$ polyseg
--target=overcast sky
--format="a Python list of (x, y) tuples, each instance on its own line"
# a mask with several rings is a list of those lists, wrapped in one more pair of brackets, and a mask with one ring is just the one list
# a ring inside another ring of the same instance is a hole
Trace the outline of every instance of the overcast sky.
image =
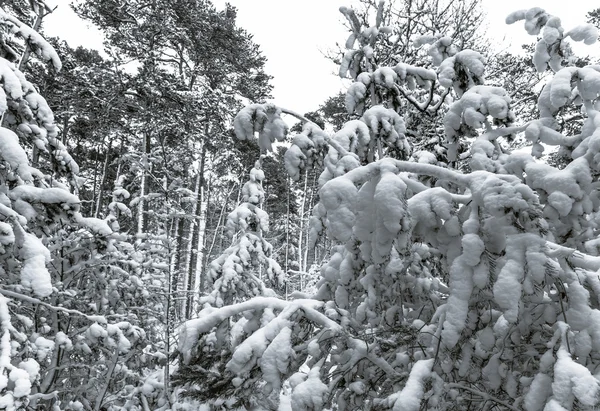
[[(301, 112), (313, 111), (328, 97), (337, 93), (343, 86), (339, 78), (332, 74), (336, 71), (336, 66), (324, 57), (323, 53), (334, 47), (336, 42), (344, 42), (347, 36), (341, 23), (341, 15), (338, 10), (341, 5), (347, 5), (349, 1), (339, 0), (227, 0), (238, 9), (238, 24), (254, 36), (254, 40), (261, 48), (267, 59), (266, 71), (274, 77), (274, 102), (283, 107)], [(525, 42), (530, 42), (535, 39), (525, 33), (522, 22), (509, 26), (504, 25), (504, 19), (511, 11), (538, 6), (561, 18), (566, 29), (585, 22), (585, 14), (600, 4), (582, 0), (565, 1), (547, 0), (482, 0), (488, 16), (489, 32), (495, 40), (502, 43), (505, 48), (512, 42), (516, 47)], [(77, 19), (68, 6), (68, 0), (47, 0), (49, 4), (59, 5), (56, 11), (45, 19), (46, 34), (62, 37), (72, 46), (83, 45), (87, 47), (102, 48), (100, 33)], [(586, 46), (590, 54), (599, 54), (600, 45)], [(222, 10), (226, 0), (212, 0), (216, 7)]]

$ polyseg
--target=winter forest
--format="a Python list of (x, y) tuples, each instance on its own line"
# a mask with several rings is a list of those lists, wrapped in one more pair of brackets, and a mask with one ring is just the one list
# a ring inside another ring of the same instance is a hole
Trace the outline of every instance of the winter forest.
[(565, 27), (551, 9), (506, 10), (504, 31), (527, 31), (530, 41), (519, 55), (497, 50), (486, 33), (482, 0), (354, 0), (339, 12), (347, 34), (323, 56), (335, 62), (347, 88), (305, 114), (276, 104), (262, 49), (236, 21), (235, 7), (216, 8), (209, 0), (79, 0), (70, 7), (105, 36), (104, 51), (70, 47), (64, 40), (44, 35), (44, 19), (55, 10), (43, 0), (0, 0), (0, 410), (144, 411), (225, 410), (559, 411), (600, 409), (600, 60), (598, 50), (600, 10), (592, 8), (579, 26)]

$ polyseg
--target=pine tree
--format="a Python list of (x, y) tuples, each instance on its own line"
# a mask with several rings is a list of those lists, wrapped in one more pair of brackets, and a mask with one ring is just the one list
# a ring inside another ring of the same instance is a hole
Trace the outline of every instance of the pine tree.
[[(265, 159), (261, 158), (250, 171), (249, 178), (242, 190), (242, 202), (227, 218), (227, 227), (232, 243), (220, 256), (209, 264), (209, 279), (212, 286), (212, 291), (199, 299), (200, 310), (197, 315), (200, 319), (220, 308), (242, 303), (253, 298), (277, 299), (277, 293), (266, 285), (279, 289), (283, 286), (283, 272), (277, 262), (271, 258), (272, 245), (265, 240), (264, 235), (269, 229), (268, 214), (260, 208), (264, 200), (263, 181), (265, 177), (261, 163)], [(226, 368), (223, 360), (224, 352), (231, 353), (242, 330), (253, 329), (258, 325), (259, 317), (233, 315), (228, 321), (223, 321), (218, 328), (204, 337), (206, 346), (200, 355), (180, 368), (174, 380), (174, 384), (194, 387), (185, 390), (186, 396), (214, 404), (218, 397), (231, 397), (231, 384), (235, 385), (238, 381), (232, 371)], [(253, 404), (252, 397), (236, 398), (233, 402), (247, 407)], [(252, 381), (246, 381), (245, 385), (252, 385)]]
[(190, 314), (192, 297), (201, 290), (206, 272), (204, 250), (207, 214), (207, 175), (212, 169), (214, 159), (228, 146), (223, 141), (228, 131), (224, 125), (231, 122), (242, 97), (262, 101), (270, 92), (269, 77), (263, 72), (264, 58), (248, 34), (236, 25), (236, 11), (231, 6), (220, 12), (210, 2), (201, 0), (164, 0), (147, 4), (142, 1), (104, 1), (88, 0), (75, 9), (81, 16), (97, 24), (106, 34), (109, 47), (115, 56), (132, 58), (140, 64), (140, 69), (127, 86), (137, 112), (130, 117), (137, 127), (133, 132), (138, 143), (128, 151), (132, 161), (129, 191), (133, 194), (136, 206), (133, 210), (137, 220), (136, 229), (143, 242), (154, 238), (155, 243), (144, 248), (152, 248), (160, 242), (155, 236), (169, 237), (169, 244), (162, 256), (169, 262), (164, 265), (175, 299), (172, 308), (176, 318), (186, 319)]

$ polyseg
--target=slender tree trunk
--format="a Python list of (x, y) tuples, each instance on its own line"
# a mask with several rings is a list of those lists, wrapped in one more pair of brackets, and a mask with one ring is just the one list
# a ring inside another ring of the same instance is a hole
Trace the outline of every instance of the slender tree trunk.
[(172, 320), (171, 315), (172, 291), (173, 291), (172, 278), (173, 273), (169, 267), (169, 271), (167, 274), (167, 293), (166, 304), (165, 327), (165, 332), (164, 336), (165, 340), (165, 354), (167, 358), (164, 369), (164, 386), (165, 398), (169, 405), (169, 410), (171, 405), (170, 388), (170, 363), (169, 359), (171, 348), (171, 342), (170, 338), (172, 330), (171, 329), (171, 324)]
[[(305, 258), (305, 266), (309, 269), (315, 261), (316, 245), (312, 246), (310, 244), (309, 238), (310, 234), (310, 230), (307, 230), (306, 237), (306, 242), (307, 244)], [(317, 173), (313, 171), (312, 186), (310, 192), (310, 196), (308, 211), (310, 213), (307, 219), (309, 220), (312, 215), (312, 211), (314, 208), (316, 195), (315, 195), (317, 188)]]
[[(218, 237), (222, 239), (223, 235), (222, 233), (219, 235), (220, 230), (223, 226), (223, 218), (227, 208), (228, 200), (235, 188), (235, 183), (233, 183), (232, 187), (226, 196), (220, 211), (218, 219), (215, 228), (213, 236), (210, 247), (208, 249), (204, 254), (204, 258), (202, 262), (201, 269), (201, 273), (204, 273), (206, 270), (206, 260), (209, 256), (213, 255), (213, 251)], [(200, 294), (204, 289), (204, 282), (205, 276), (201, 276), (200, 281), (201, 285), (199, 290)]]
[(99, 158), (99, 153), (97, 152), (95, 153), (94, 170), (93, 184), (92, 193), (92, 200), (89, 212), (90, 214), (93, 213), (94, 207), (94, 205), (96, 202), (98, 186), (98, 178)]
[(94, 217), (99, 218), (102, 206), (102, 202), (104, 191), (104, 187), (107, 182), (108, 174), (108, 168), (110, 156), (110, 146), (106, 153), (105, 158), (103, 169), (102, 176), (100, 180), (100, 184), (96, 201), (96, 206), (94, 214)]
[[(178, 251), (178, 243), (176, 240), (174, 248), (170, 254), (170, 272), (175, 273), (177, 269)], [(177, 239), (180, 235), (181, 219), (176, 217), (172, 221), (172, 228), (173, 229), (169, 230), (172, 234), (171, 238)], [(174, 279), (173, 284), (174, 288), (177, 289), (177, 279)]]
[(200, 175), (197, 175), (195, 183), (194, 193), (196, 200), (193, 204), (191, 216), (194, 216), (190, 220), (188, 231), (187, 247), (185, 259), (184, 271), (187, 278), (186, 283), (186, 287), (192, 287), (190, 274), (192, 270), (193, 260), (193, 252), (196, 236), (197, 230), (196, 228), (198, 224), (195, 217), (197, 217), (199, 205), (200, 191), (200, 179), (201, 181)]
[(290, 219), (291, 215), (290, 210), (290, 192), (291, 188), (290, 183), (290, 177), (287, 175), (286, 180), (287, 207), (286, 212), (286, 229), (285, 252), (285, 259), (284, 263), (285, 275), (285, 295), (286, 301), (288, 296), (288, 286), (287, 288), (288, 280), (287, 278), (289, 273), (289, 253), (290, 231)]
[(205, 269), (206, 255), (205, 251), (206, 235), (206, 213), (208, 206), (208, 198), (204, 203), (203, 201), (203, 206), (199, 215), (198, 227), (196, 245), (197, 243), (196, 254), (196, 261), (194, 273), (194, 284), (195, 290), (198, 296), (204, 291), (203, 287), (205, 283), (204, 276), (205, 278)]
[(151, 140), (149, 131), (144, 131), (143, 148), (144, 161), (146, 162), (142, 171), (140, 191), (140, 200), (138, 204), (138, 228), (137, 233), (140, 234), (147, 232), (147, 220), (146, 215), (148, 208), (147, 199), (145, 198), (148, 192), (149, 178), (148, 173), (150, 172), (149, 168), (150, 166), (148, 160), (151, 148)]
[[(59, 371), (60, 362), (62, 354), (62, 348), (58, 347), (53, 353), (50, 366), (40, 385), (40, 393), (47, 393), (50, 391), (56, 380), (57, 375)], [(51, 313), (54, 330), (56, 332), (60, 331), (60, 326), (57, 312)], [(52, 303), (54, 306), (57, 302), (55, 295), (52, 298)]]
[(99, 411), (102, 409), (102, 404), (108, 390), (115, 369), (118, 362), (119, 352), (118, 348), (115, 347), (115, 351), (113, 355), (112, 360), (110, 367), (107, 371), (106, 376), (106, 381), (102, 389), (99, 393), (97, 398), (94, 410)]
[(199, 209), (201, 208), (202, 194), (202, 186), (201, 188), (202, 179), (201, 174), (198, 174), (196, 178), (195, 189), (196, 200), (193, 205), (192, 214), (193, 218), (190, 220), (188, 234), (186, 258), (183, 277), (184, 276), (185, 285), (184, 289), (186, 292), (184, 303), (182, 305), (182, 316), (186, 319), (190, 317), (193, 304), (189, 302), (195, 298), (190, 291), (192, 292), (197, 285), (197, 283), (192, 276), (193, 272), (194, 246), (197, 240), (199, 228), (199, 222), (197, 221)]
[(299, 214), (300, 218), (300, 228), (298, 238), (298, 249), (297, 254), (298, 268), (301, 273), (301, 277), (300, 282), (302, 287), (303, 273), (307, 270), (303, 263), (304, 259), (303, 246), (304, 228), (305, 230), (304, 218), (306, 203), (306, 195), (308, 184), (308, 173), (305, 173), (305, 179), (304, 184), (303, 195), (300, 212)]
[[(204, 193), (205, 180), (204, 175), (206, 163), (206, 144), (203, 144), (200, 161), (200, 165), (197, 184), (196, 196), (196, 202), (197, 206), (195, 216), (197, 227), (193, 240), (196, 252), (195, 259), (195, 266), (190, 263), (188, 274), (190, 285), (190, 291), (195, 291), (194, 298), (203, 292), (204, 286), (203, 270), (204, 252), (204, 248), (206, 225), (206, 216), (207, 204), (205, 204), (205, 191)], [(195, 304), (190, 304), (187, 315), (191, 317), (191, 310), (195, 308)], [(205, 130), (205, 135), (208, 136), (208, 125)]]

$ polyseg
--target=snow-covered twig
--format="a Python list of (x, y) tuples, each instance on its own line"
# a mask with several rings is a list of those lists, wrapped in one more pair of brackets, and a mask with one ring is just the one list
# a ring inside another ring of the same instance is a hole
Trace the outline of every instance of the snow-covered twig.
[[(325, 141), (339, 153), (341, 157), (347, 155), (351, 155), (355, 156), (355, 154), (349, 152), (345, 149), (336, 141), (332, 139), (329, 135), (325, 133), (324, 137)], [(305, 123), (315, 123), (310, 120), (295, 111), (279, 107), (282, 113), (294, 116), (300, 120)], [(320, 130), (321, 128), (315, 124)]]
[(524, 131), (532, 122), (530, 121), (520, 126), (504, 127), (497, 128), (495, 129), (491, 129), (487, 131), (478, 138), (491, 141), (496, 139), (507, 135), (514, 134)]
[(29, 401), (32, 402), (40, 400), (48, 400), (57, 399), (58, 397), (58, 391), (52, 391), (54, 392), (46, 393), (39, 393), (33, 394), (29, 397)]
[(471, 393), (479, 396), (485, 400), (494, 402), (505, 407), (510, 410), (515, 411), (519, 411), (519, 409), (501, 400), (486, 393), (457, 383), (449, 383), (447, 388), (452, 388), (461, 389), (467, 391)]
[(549, 250), (548, 254), (550, 257), (563, 258), (569, 261), (573, 266), (590, 271), (596, 271), (600, 270), (600, 256), (591, 256), (583, 253), (575, 249), (563, 246), (546, 240), (546, 245)]
[[(406, 92), (403, 88), (398, 86), (399, 85), (394, 85), (394, 89), (398, 95), (400, 94), (419, 111), (425, 113), (429, 114), (427, 110), (431, 104), (433, 100), (434, 92), (434, 84), (432, 84), (430, 90), (427, 100), (423, 103), (419, 103), (416, 99)], [(401, 102), (399, 96), (397, 96), (398, 101)]]
[(67, 314), (78, 315), (84, 317), (89, 320), (93, 322), (103, 323), (107, 323), (107, 319), (103, 316), (95, 315), (88, 315), (84, 313), (77, 310), (64, 308), (65, 307), (57, 307), (42, 301), (36, 298), (28, 296), (18, 293), (0, 288), (0, 294), (4, 295), (7, 297), (13, 298), (28, 302), (34, 304), (41, 305), (50, 309), (54, 311), (58, 311), (63, 312)]

